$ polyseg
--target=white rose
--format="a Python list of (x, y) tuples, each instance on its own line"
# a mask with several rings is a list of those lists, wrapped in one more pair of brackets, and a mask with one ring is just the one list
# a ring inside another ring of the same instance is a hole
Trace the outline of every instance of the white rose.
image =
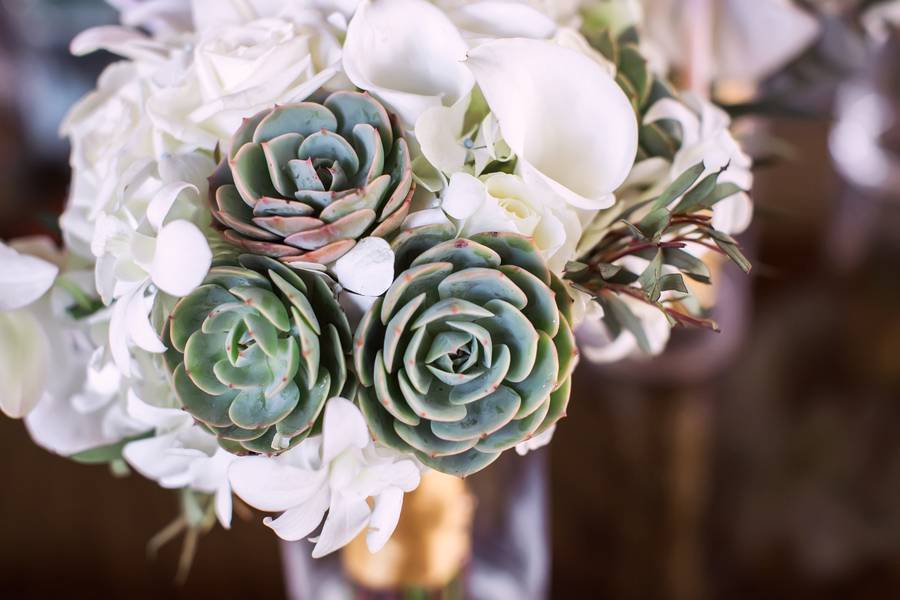
[(576, 211), (545, 190), (529, 187), (519, 176), (502, 173), (491, 174), (481, 180), (464, 173), (456, 173), (451, 176), (449, 185), (443, 195), (442, 208), (451, 217), (457, 221), (462, 237), (490, 231), (515, 232), (532, 238), (547, 260), (552, 271), (559, 273), (564, 269), (567, 262), (574, 258), (575, 247), (581, 234), (581, 223)]
[(88, 246), (93, 235), (93, 223), (98, 213), (108, 207), (120, 182), (121, 176), (137, 159), (154, 155), (152, 130), (144, 112), (144, 105), (151, 92), (151, 81), (136, 63), (123, 61), (110, 65), (100, 77), (97, 89), (74, 106), (62, 124), (61, 133), (69, 138), (72, 148), (70, 160), (72, 179), (69, 202), (60, 222), (68, 246), (81, 255), (89, 256)]
[(201, 32), (193, 55), (194, 63), (181, 85), (162, 91), (149, 100), (147, 107), (151, 119), (159, 129), (183, 144), (182, 150), (197, 148), (212, 149), (218, 144), (226, 144), (244, 119), (275, 105), (302, 101), (335, 76), (340, 55), (340, 46), (316, 12), (296, 14), (291, 19), (265, 18), (242, 24), (224, 25)]

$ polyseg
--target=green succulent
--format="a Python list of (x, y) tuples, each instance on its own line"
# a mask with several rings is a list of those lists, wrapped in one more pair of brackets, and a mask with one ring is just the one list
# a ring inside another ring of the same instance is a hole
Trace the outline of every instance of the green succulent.
[(221, 446), (235, 453), (279, 453), (311, 434), (327, 399), (352, 389), (355, 380), (348, 380), (348, 363), (352, 330), (325, 276), (313, 271), (296, 270), (265, 256), (241, 255), (234, 264), (213, 266), (203, 284), (176, 304), (166, 329), (170, 349), (166, 357), (176, 394), (184, 409), (218, 438)]
[(353, 248), (357, 240), (366, 236), (388, 237), (398, 229), (407, 215), (415, 188), (408, 146), (390, 115), (378, 101), (364, 93), (342, 91), (331, 94), (323, 103), (309, 102), (280, 106), (262, 112), (244, 122), (231, 141), (230, 153), (211, 180), (210, 191), (214, 216), (223, 227), (225, 239), (252, 253), (273, 257), (287, 263), (304, 262), (331, 263)]
[(382, 299), (377, 300), (361, 321), (354, 340), (354, 364), (362, 387), (357, 396), (375, 439), (400, 451), (414, 452), (425, 465), (452, 475), (467, 476), (492, 463), (502, 452), (548, 428), (564, 415), (570, 394), (570, 378), (578, 357), (571, 326), (571, 300), (562, 281), (550, 272), (531, 239), (507, 233), (486, 233), (466, 239), (448, 239), (453, 235), (437, 226), (402, 233), (394, 242), (399, 275)]

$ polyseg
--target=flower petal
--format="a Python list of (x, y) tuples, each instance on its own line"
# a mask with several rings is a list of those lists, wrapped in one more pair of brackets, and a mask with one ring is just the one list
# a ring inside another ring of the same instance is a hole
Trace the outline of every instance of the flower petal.
[(212, 253), (202, 232), (192, 223), (182, 220), (176, 220), (164, 226), (157, 235), (157, 246), (150, 272), (153, 281), (162, 291), (179, 297), (187, 295), (202, 282), (210, 267), (212, 259)]
[(332, 502), (320, 536), (312, 553), (312, 558), (320, 558), (342, 547), (354, 539), (365, 527), (369, 520), (371, 510), (365, 499), (352, 497), (339, 497), (338, 499), (332, 498)]
[(326, 404), (323, 425), (323, 439), (322, 464), (326, 465), (332, 461), (339, 455), (349, 448), (356, 448), (361, 449), (367, 446), (371, 440), (368, 428), (360, 410), (351, 401), (338, 397), (329, 400)]
[(306, 502), (286, 511), (279, 518), (273, 519), (268, 517), (263, 520), (264, 524), (272, 529), (282, 539), (288, 541), (298, 541), (308, 536), (321, 522), (329, 505), (330, 496), (327, 489), (323, 489)]
[(403, 491), (393, 486), (377, 496), (374, 501), (374, 505), (369, 522), (368, 531), (366, 535), (366, 543), (370, 552), (375, 553), (382, 549), (395, 530), (400, 518), (403, 499)]
[(339, 259), (333, 266), (333, 271), (342, 287), (353, 292), (366, 296), (380, 296), (390, 287), (394, 278), (394, 253), (387, 241), (378, 237), (369, 237), (361, 240), (346, 254)]
[(354, 85), (378, 96), (395, 110), (407, 125), (413, 125), (426, 108), (443, 104), (450, 105), (468, 93), (473, 84), (472, 76), (462, 64), (467, 46), (456, 28), (443, 11), (424, 0), (397, 0), (385, 1), (363, 0), (349, 25), (343, 51), (343, 65), (347, 75)]
[(633, 164), (637, 149), (637, 121), (630, 103), (622, 90), (600, 65), (577, 51), (543, 40), (512, 39), (489, 42), (470, 50), (466, 64), (472, 71), (492, 111), (498, 119), (504, 139), (519, 158), (525, 180), (541, 181), (570, 203), (581, 208), (605, 208), (613, 202), (611, 194), (626, 178)]
[(479, 38), (505, 38), (518, 37), (538, 39), (550, 38), (556, 30), (556, 22), (529, 4), (504, 1), (486, 0), (464, 4), (450, 12), (450, 16), (460, 29)]
[[(301, 505), (317, 494), (321, 490), (327, 476), (325, 471), (304, 470), (291, 466), (271, 457), (261, 456), (239, 457), (229, 467), (229, 480), (235, 493), (248, 504), (260, 510), (271, 512), (283, 511)], [(300, 446), (288, 452), (296, 452)]]
[(467, 219), (477, 212), (484, 204), (487, 198), (487, 191), (484, 184), (474, 176), (461, 172), (457, 172), (452, 175), (448, 186), (444, 194), (441, 208), (451, 217), (458, 220), (463, 220)]
[(52, 286), (59, 271), (57, 266), (45, 260), (26, 254), (22, 254), (0, 242), (0, 311), (6, 311), (18, 309), (30, 304), (42, 296)]
[(31, 412), (41, 399), (45, 391), (45, 384), (48, 371), (49, 350), (47, 337), (37, 318), (24, 310), (11, 313), (0, 313), (0, 410), (9, 417), (16, 419), (22, 418)]

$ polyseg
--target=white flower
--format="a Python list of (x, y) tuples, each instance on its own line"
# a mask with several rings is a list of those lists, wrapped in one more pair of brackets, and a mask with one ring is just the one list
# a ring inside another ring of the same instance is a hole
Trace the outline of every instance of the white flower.
[(365, 420), (357, 407), (344, 398), (333, 398), (326, 403), (322, 435), (309, 438), (293, 449), (275, 458), (260, 456), (237, 458), (230, 467), (230, 478), (234, 492), (250, 505), (267, 512), (283, 512), (277, 519), (267, 518), (264, 522), (284, 540), (297, 541), (310, 535), (328, 513), (312, 554), (316, 558), (326, 555), (345, 545), (367, 528), (367, 547), (374, 552), (383, 547), (395, 528), (401, 511), (403, 493), (417, 488), (420, 477), (419, 467), (413, 460), (375, 445), (371, 440)]
[(8, 311), (17, 309), (27, 306), (45, 294), (53, 284), (59, 270), (56, 265), (40, 258), (19, 252), (0, 241), (0, 311)]
[[(656, 171), (656, 175), (660, 177), (657, 193), (686, 170), (702, 161), (705, 167), (704, 176), (721, 169), (725, 169), (717, 180), (721, 183), (731, 182), (743, 190), (750, 190), (753, 183), (752, 160), (742, 149), (729, 130), (730, 118), (722, 109), (692, 93), (685, 93), (683, 97), (684, 104), (670, 98), (660, 100), (650, 108), (645, 117), (645, 122), (649, 123), (662, 119), (670, 119), (678, 122), (682, 131), (682, 143), (667, 173)], [(740, 234), (750, 225), (753, 213), (752, 201), (747, 193), (741, 192), (714, 204), (712, 224), (715, 228), (729, 234)]]
[(561, 272), (574, 256), (575, 247), (581, 234), (581, 224), (575, 210), (564, 203), (546, 189), (528, 187), (520, 176), (501, 173), (490, 174), (481, 180), (464, 173), (454, 173), (443, 195), (442, 208), (447, 214), (458, 222), (460, 235), (466, 237), (480, 233), (494, 231), (515, 232), (532, 238), (537, 246), (548, 260), (548, 266), (555, 272)]
[(120, 191), (110, 212), (101, 214), (98, 218), (91, 247), (96, 259), (96, 286), (105, 304), (115, 303), (110, 324), (110, 342), (113, 356), (124, 375), (130, 376), (129, 344), (133, 344), (149, 352), (160, 353), (166, 350), (148, 319), (158, 289), (174, 296), (185, 296), (202, 282), (211, 264), (212, 254), (204, 234), (194, 222), (202, 220), (201, 188), (181, 178), (188, 178), (203, 186), (200, 174), (213, 172), (214, 164), (204, 154), (168, 158), (158, 163), (150, 162), (136, 167), (122, 179)]
[[(699, 14), (695, 4), (684, 0), (644, 0), (645, 23), (642, 31), (652, 43), (660, 48), (667, 59), (679, 67), (700, 71), (699, 79), (738, 80), (756, 82), (777, 71), (813, 42), (819, 33), (819, 25), (814, 17), (790, 0), (723, 0), (709, 4), (709, 14)], [(696, 47), (708, 39), (708, 47)]]
[(466, 36), (475, 40), (483, 39), (521, 37), (537, 39), (548, 39), (554, 34), (557, 25), (553, 18), (527, 1), (511, 0), (444, 0), (436, 3), (446, 10), (449, 17)]
[(468, 93), (473, 84), (472, 75), (462, 63), (466, 55), (467, 45), (454, 24), (442, 10), (424, 0), (362, 0), (349, 25), (343, 51), (343, 67), (352, 84), (372, 93), (392, 108), (408, 126), (412, 126), (425, 109), (433, 106), (450, 106)]
[(900, 29), (900, 0), (890, 0), (892, 1), (878, 3), (873, 5), (865, 11), (862, 17), (862, 23), (867, 32), (878, 41), (882, 42), (888, 38), (892, 29)]
[(123, 174), (139, 159), (154, 156), (152, 131), (143, 107), (150, 93), (150, 81), (137, 64), (122, 61), (109, 66), (100, 77), (97, 89), (88, 95), (72, 108), (62, 125), (61, 132), (69, 138), (72, 148), (70, 162), (73, 178), (67, 207), (61, 219), (61, 224), (68, 247), (85, 256), (90, 256), (88, 247), (93, 236), (93, 224), (99, 211), (107, 208), (120, 184)]
[[(634, 335), (624, 327), (618, 335), (614, 336), (603, 321), (603, 310), (593, 301), (588, 307), (586, 315), (576, 333), (582, 354), (589, 361), (597, 363), (608, 363), (617, 362), (626, 358), (644, 355)], [(651, 355), (658, 355), (666, 348), (671, 332), (671, 328), (663, 312), (651, 305), (625, 295), (618, 296), (639, 320), (647, 339)]]
[(159, 408), (144, 402), (134, 393), (129, 393), (126, 409), (132, 418), (153, 428), (154, 436), (128, 443), (123, 450), (123, 459), (143, 476), (157, 482), (162, 488), (173, 489), (188, 488), (195, 491), (214, 495), (216, 516), (223, 527), (230, 528), (232, 515), (232, 503), (231, 488), (228, 477), (228, 468), (236, 456), (219, 447), (215, 437), (194, 424), (191, 417), (178, 408)]
[(550, 41), (519, 39), (491, 41), (470, 50), (466, 65), (472, 70), (491, 110), (497, 118), (503, 138), (518, 158), (517, 167), (528, 185), (543, 185), (574, 206), (587, 209), (608, 208), (614, 201), (612, 194), (625, 179), (633, 163), (637, 148), (637, 124), (634, 112), (625, 94), (600, 64), (581, 53)]
[(302, 101), (335, 76), (340, 56), (340, 47), (326, 24), (315, 11), (305, 11), (288, 18), (264, 18), (244, 23), (225, 24), (201, 30), (193, 54), (193, 63), (180, 85), (161, 90), (147, 101), (147, 111), (155, 127), (183, 145), (182, 149), (201, 148), (211, 150), (218, 144), (226, 144), (244, 119), (274, 105)]

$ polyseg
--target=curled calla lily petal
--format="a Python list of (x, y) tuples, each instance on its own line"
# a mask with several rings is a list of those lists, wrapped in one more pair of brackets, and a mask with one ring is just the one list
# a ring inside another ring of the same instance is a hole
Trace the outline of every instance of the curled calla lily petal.
[(406, 123), (412, 126), (427, 107), (452, 104), (467, 94), (473, 85), (472, 75), (462, 64), (467, 46), (456, 27), (442, 10), (423, 0), (363, 0), (349, 25), (343, 51), (343, 65), (347, 75), (354, 85), (374, 94), (393, 108)]
[(500, 126), (504, 139), (518, 157), (523, 175), (527, 180), (541, 182), (575, 207), (592, 209), (609, 207), (614, 200), (611, 194), (626, 178), (633, 164), (637, 148), (637, 122), (632, 107), (623, 91), (599, 64), (577, 51), (543, 40), (510, 39), (489, 42), (470, 50), (466, 64), (471, 70)]
[(18, 309), (30, 304), (39, 298), (51, 288), (58, 272), (58, 267), (48, 261), (26, 254), (22, 254), (0, 242), (0, 311), (6, 311)]
[(346, 289), (364, 296), (379, 296), (385, 292), (394, 280), (394, 254), (390, 246), (384, 239), (377, 237), (368, 237), (357, 243), (355, 247), (337, 261), (332, 269), (340, 284)]
[(178, 220), (164, 226), (159, 232), (156, 241), (156, 250), (150, 271), (152, 280), (161, 290), (174, 296), (186, 296), (201, 283), (209, 270), (212, 259), (212, 253), (205, 237), (196, 225), (184, 220)]

